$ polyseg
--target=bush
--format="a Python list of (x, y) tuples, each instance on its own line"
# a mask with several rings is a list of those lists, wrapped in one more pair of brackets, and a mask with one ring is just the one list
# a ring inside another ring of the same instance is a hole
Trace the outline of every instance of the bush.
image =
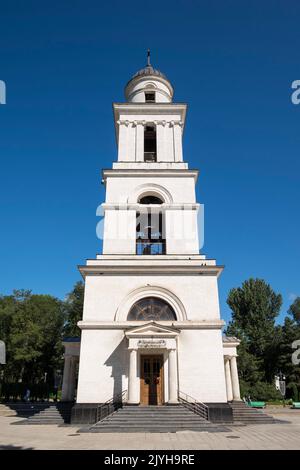
[(297, 384), (293, 382), (292, 382), (287, 385), (287, 395), (292, 398), (293, 401), (298, 402), (299, 400), (299, 393)]
[(252, 385), (247, 382), (241, 381), (241, 396), (246, 397), (250, 396), (251, 400), (255, 401), (259, 401), (282, 400), (282, 394), (277, 390), (273, 384), (262, 382), (257, 382), (256, 384)]

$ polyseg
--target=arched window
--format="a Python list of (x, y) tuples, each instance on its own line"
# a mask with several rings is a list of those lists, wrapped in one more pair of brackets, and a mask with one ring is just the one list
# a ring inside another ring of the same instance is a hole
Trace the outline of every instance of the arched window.
[(128, 321), (166, 321), (177, 321), (176, 315), (172, 307), (168, 303), (161, 299), (156, 297), (146, 297), (136, 302), (131, 308), (127, 318)]
[(164, 222), (164, 213), (160, 207), (152, 207), (153, 205), (160, 206), (164, 203), (159, 197), (152, 195), (144, 195), (139, 200), (139, 204), (143, 206), (136, 214), (136, 254), (141, 255), (162, 255), (166, 253), (165, 231)]
[(163, 201), (159, 198), (155, 196), (149, 195), (150, 196), (145, 196), (140, 198), (139, 203), (142, 204), (146, 204), (144, 205), (151, 204), (155, 204), (159, 205), (163, 203)]
[(156, 126), (153, 124), (146, 124), (144, 128), (144, 161), (147, 162), (156, 162), (157, 160), (156, 149), (157, 145), (156, 138)]

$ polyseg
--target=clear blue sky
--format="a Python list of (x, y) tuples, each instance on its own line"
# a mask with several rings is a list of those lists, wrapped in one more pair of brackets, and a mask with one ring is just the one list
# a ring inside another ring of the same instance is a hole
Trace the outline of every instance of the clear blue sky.
[(145, 64), (145, 50), (151, 48), (153, 65), (168, 75), (175, 88), (175, 100), (189, 104), (184, 143), (184, 155), (191, 168), (199, 167), (198, 200), (205, 204), (205, 253), (227, 267), (220, 279), (222, 317), (229, 318), (226, 296), (229, 290), (251, 276), (263, 278), (284, 298), (283, 315), (295, 295), (299, 295), (299, 200), (300, 106), (291, 104), (291, 82), (300, 78), (299, 55), (300, 33), (300, 5), (298, 1), (165, 1), (161, 3), (112, 1), (20, 1), (1, 2), (0, 55), (0, 78), (7, 84), (7, 105), (0, 105), (1, 204), (0, 293), (7, 294), (15, 288), (31, 289), (36, 293), (49, 293), (62, 298), (80, 277), (76, 267), (100, 251), (100, 243), (95, 234), (97, 205), (105, 198), (100, 176), (101, 167), (109, 168), (116, 157), (116, 149), (111, 102), (124, 100), (123, 89), (128, 79)]

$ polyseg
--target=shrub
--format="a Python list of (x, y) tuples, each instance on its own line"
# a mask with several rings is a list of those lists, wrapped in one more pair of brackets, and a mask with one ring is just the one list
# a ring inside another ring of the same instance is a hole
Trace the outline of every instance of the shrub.
[(256, 384), (252, 385), (248, 383), (241, 381), (240, 386), (241, 384), (241, 396), (244, 397), (250, 396), (251, 400), (258, 401), (281, 400), (283, 395), (277, 390), (273, 384), (262, 382), (257, 382)]

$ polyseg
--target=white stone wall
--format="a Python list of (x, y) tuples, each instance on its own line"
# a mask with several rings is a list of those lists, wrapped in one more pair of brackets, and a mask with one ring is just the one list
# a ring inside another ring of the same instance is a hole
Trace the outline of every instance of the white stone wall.
[(77, 396), (77, 403), (103, 403), (122, 391), (127, 389), (128, 371), (128, 357), (127, 343), (124, 339), (124, 334), (123, 330), (106, 330), (83, 330), (81, 340), (80, 362), (78, 383)]
[(188, 320), (194, 321), (201, 320), (216, 320), (220, 318), (217, 279), (215, 276), (183, 275), (172, 276), (162, 275), (150, 275), (146, 276), (140, 275), (120, 276), (102, 275), (100, 276), (87, 276), (85, 286), (85, 296), (83, 316), (83, 320), (88, 321), (114, 321), (119, 307), (126, 302), (131, 293), (137, 289), (145, 286), (146, 290), (142, 295), (147, 296), (147, 287), (150, 291), (152, 286), (157, 286), (171, 292), (179, 299), (183, 306)]
[(104, 226), (103, 249), (103, 254), (135, 254), (136, 250), (136, 211), (132, 210), (105, 210)]
[(121, 176), (107, 177), (106, 184), (106, 203), (126, 203), (131, 199), (131, 195), (137, 192), (141, 194), (146, 191), (147, 185), (151, 186), (153, 183), (166, 189), (171, 195), (174, 203), (195, 203), (195, 178), (187, 173), (187, 175), (178, 177), (174, 176), (167, 176), (159, 175), (156, 178), (152, 176), (147, 177), (143, 176)]
[(227, 402), (224, 368), (222, 339), (221, 330), (182, 330), (179, 337), (178, 344), (178, 361), (179, 389), (183, 392), (202, 402)]
[[(77, 403), (103, 403), (124, 390), (128, 390), (128, 375), (129, 353), (127, 349), (127, 341), (124, 337), (124, 330), (119, 330), (101, 329), (103, 330), (82, 330), (82, 336), (80, 358), (79, 380), (77, 394)], [(223, 360), (221, 330), (182, 330), (178, 338), (178, 389), (183, 392), (202, 402), (227, 402)], [(163, 350), (158, 352), (164, 355), (164, 390), (165, 400), (168, 401), (168, 352)], [(140, 378), (140, 361), (141, 351), (139, 351), (137, 373)]]
[(141, 77), (130, 82), (128, 86), (126, 87), (125, 94), (127, 101), (135, 103), (145, 103), (145, 91), (155, 92), (155, 101), (158, 103), (166, 103), (171, 102), (173, 94), (173, 90), (169, 82), (165, 80), (154, 77)]

